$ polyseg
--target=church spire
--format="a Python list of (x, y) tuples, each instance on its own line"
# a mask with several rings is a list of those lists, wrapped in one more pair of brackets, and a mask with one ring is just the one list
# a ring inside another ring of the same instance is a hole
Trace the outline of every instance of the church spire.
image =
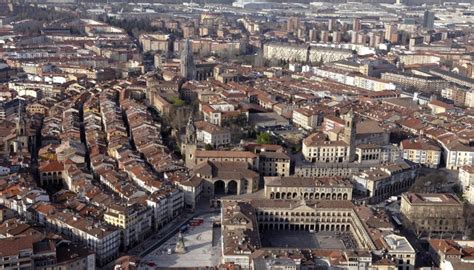
[(193, 54), (190, 42), (187, 38), (184, 42), (183, 50), (182, 50), (180, 59), (181, 75), (181, 76), (187, 80), (194, 80), (195, 74), (195, 65), (193, 57)]
[(348, 161), (351, 162), (355, 160), (355, 152), (356, 126), (356, 122), (354, 112), (352, 108), (351, 108), (349, 112), (344, 116), (345, 125), (344, 130), (344, 135), (343, 140), (348, 146)]
[(194, 123), (193, 113), (191, 112), (186, 128), (186, 144), (195, 144), (196, 142), (196, 129)]

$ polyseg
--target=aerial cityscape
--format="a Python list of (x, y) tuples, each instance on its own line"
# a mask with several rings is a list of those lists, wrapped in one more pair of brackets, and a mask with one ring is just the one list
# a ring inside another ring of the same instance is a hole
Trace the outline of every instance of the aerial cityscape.
[(277, 270), (416, 270), (474, 270), (474, 2), (470, 0), (291, 0), (94, 0), (0, 0), (0, 269), (25, 270), (136, 270), (168, 269)]

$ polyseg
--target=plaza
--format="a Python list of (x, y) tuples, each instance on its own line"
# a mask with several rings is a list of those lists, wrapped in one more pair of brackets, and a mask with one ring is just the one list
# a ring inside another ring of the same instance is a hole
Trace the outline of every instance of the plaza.
[(188, 226), (188, 230), (181, 235), (183, 235), (186, 252), (182, 254), (175, 253), (175, 249), (178, 238), (178, 234), (176, 234), (141, 260), (140, 269), (144, 270), (193, 267), (198, 267), (215, 266), (219, 265), (221, 258), (220, 251), (221, 247), (220, 240), (220, 228), (213, 225), (215, 220), (219, 221), (219, 216), (214, 214), (209, 214), (199, 217), (205, 220), (200, 226)]

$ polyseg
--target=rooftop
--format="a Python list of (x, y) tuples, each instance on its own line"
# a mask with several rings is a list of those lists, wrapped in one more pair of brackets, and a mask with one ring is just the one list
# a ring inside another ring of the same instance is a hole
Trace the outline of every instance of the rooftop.
[(450, 204), (455, 205), (461, 205), (461, 203), (457, 197), (453, 194), (447, 193), (413, 193), (409, 192), (403, 194), (402, 197), (406, 200), (412, 204), (429, 204), (434, 205), (438, 204), (442, 205), (446, 205)]
[(296, 187), (306, 187), (327, 186), (352, 187), (351, 182), (341, 177), (306, 177), (288, 176), (284, 177), (278, 176), (276, 177), (265, 177), (265, 186), (273, 186)]
[(414, 248), (413, 248), (405, 237), (393, 234), (390, 234), (383, 237), (388, 246), (389, 253), (390, 251), (399, 252), (408, 252), (413, 253), (415, 252)]

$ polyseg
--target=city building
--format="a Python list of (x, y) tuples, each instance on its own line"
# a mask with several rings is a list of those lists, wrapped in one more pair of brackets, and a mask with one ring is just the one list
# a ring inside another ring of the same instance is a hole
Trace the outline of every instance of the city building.
[(458, 179), (463, 189), (463, 195), (467, 200), (469, 203), (473, 204), (474, 202), (474, 166), (472, 165), (467, 165), (460, 168), (459, 169)]
[(466, 165), (474, 165), (474, 147), (468, 145), (462, 142), (455, 136), (453, 137), (449, 136), (446, 138), (442, 138), (438, 140), (443, 148), (443, 155), (444, 161), (446, 168), (453, 170), (457, 170), (462, 167)]
[(292, 116), (292, 122), (296, 125), (308, 130), (312, 130), (312, 129), (317, 127), (317, 126), (321, 125), (322, 119), (322, 115), (320, 111), (315, 110), (307, 108), (299, 108), (295, 110), (294, 109)]
[(378, 167), (374, 167), (352, 175), (352, 179), (354, 183), (354, 190), (371, 203), (378, 203), (391, 197), (407, 190), (415, 182), (416, 170), (404, 162), (399, 163), (382, 165)]
[(264, 180), (265, 184), (264, 189), (266, 199), (283, 200), (287, 199), (302, 200), (352, 200), (352, 183), (348, 180), (341, 177), (323, 177), (315, 178), (309, 177), (282, 176), (278, 177), (265, 177)]
[[(223, 202), (221, 218), (222, 222), (222, 243), (223, 261), (237, 263), (244, 269), (251, 269), (252, 264), (259, 265), (265, 256), (258, 256), (256, 252), (265, 254), (282, 250), (288, 253), (296, 252), (297, 248), (284, 247), (266, 248), (263, 244), (267, 232), (277, 232), (281, 235), (294, 231), (343, 235), (345, 242), (350, 243), (351, 248), (339, 250), (347, 256), (339, 265), (337, 259), (327, 264), (332, 265), (362, 267), (366, 269), (371, 269), (372, 261), (371, 254), (363, 251), (380, 249), (380, 253), (390, 259), (390, 264), (405, 269), (414, 269), (415, 251), (408, 242), (406, 238), (388, 233), (384, 236), (379, 226), (386, 227), (389, 232), (391, 225), (382, 218), (377, 216), (368, 208), (356, 206), (349, 201), (332, 201), (278, 200), (258, 199), (260, 200), (239, 201), (227, 200)], [(334, 249), (320, 248), (309, 250), (313, 256), (326, 257), (324, 252), (337, 253)], [(290, 261), (284, 261), (284, 269), (294, 269)], [(304, 257), (299, 256), (303, 260), (310, 261)]]
[(436, 233), (440, 235), (444, 234), (449, 235), (464, 233), (465, 227), (465, 222), (463, 214), (463, 206), (455, 194), (441, 193), (429, 193), (425, 194), (419, 193), (409, 193), (411, 192), (402, 194), (400, 211), (407, 220), (409, 225), (415, 232), (429, 234)]
[(199, 201), (203, 194), (204, 183), (204, 179), (196, 175), (195, 175), (185, 181), (177, 183), (180, 190), (184, 193), (184, 201), (185, 207), (192, 209), (195, 209), (198, 201)]
[(347, 143), (343, 141), (330, 141), (325, 134), (319, 133), (314, 133), (309, 136), (303, 140), (302, 152), (306, 160), (313, 162), (340, 163), (349, 161), (349, 147)]
[(395, 263), (397, 268), (400, 269), (415, 270), (415, 264), (416, 252), (410, 243), (405, 237), (394, 234), (390, 234), (385, 236), (384, 235), (384, 239), (387, 244), (387, 252), (392, 258)]
[(248, 163), (241, 161), (206, 161), (208, 162), (203, 162), (194, 167), (193, 171), (196, 175), (204, 180), (203, 193), (204, 194), (211, 198), (222, 195), (236, 195), (256, 192), (258, 188), (259, 176), (255, 171), (248, 169)]
[(441, 91), (441, 95), (442, 97), (447, 99), (453, 101), (454, 105), (459, 106), (465, 106), (469, 107), (468, 102), (470, 102), (470, 100), (466, 100), (467, 96), (469, 96), (472, 91), (467, 88), (459, 87), (450, 87), (446, 88)]
[(4, 269), (95, 269), (95, 254), (87, 249), (69, 241), (62, 239), (54, 240), (43, 238), (39, 235), (18, 235), (18, 236), (3, 238), (0, 245), (1, 260), (0, 267)]
[(167, 189), (163, 189), (154, 193), (148, 198), (146, 200), (147, 205), (153, 210), (153, 221), (152, 225), (155, 230), (158, 230), (162, 228), (181, 214), (184, 209), (185, 205), (184, 200), (184, 193), (177, 188), (171, 188)]
[(196, 135), (197, 141), (211, 146), (214, 148), (218, 148), (222, 146), (229, 145), (231, 142), (231, 135), (229, 131), (221, 127), (217, 126), (205, 121), (199, 121), (194, 123), (196, 128)]
[(139, 37), (139, 42), (142, 47), (143, 51), (146, 52), (152, 51), (157, 52), (163, 53), (167, 53), (173, 51), (172, 44), (173, 46), (172, 40), (169, 34), (152, 34), (148, 33), (146, 34), (141, 34)]
[(438, 239), (429, 239), (429, 253), (435, 264), (440, 269), (469, 269), (474, 266), (473, 255), (474, 257), (473, 241), (452, 240)]
[(361, 20), (358, 18), (354, 18), (352, 22), (352, 30), (356, 32), (361, 30)]
[(246, 151), (219, 151), (213, 150), (209, 151), (201, 150), (195, 150), (193, 154), (191, 152), (189, 157), (186, 161), (186, 166), (189, 168), (193, 168), (193, 167), (202, 163), (206, 163), (208, 161), (243, 162), (247, 163), (249, 168), (253, 168), (257, 170), (259, 167), (258, 160), (258, 156), (254, 153)]
[(99, 226), (92, 221), (80, 218), (69, 213), (61, 212), (55, 212), (45, 217), (44, 222), (47, 228), (55, 232), (59, 233), (76, 240), (84, 244), (84, 246), (93, 251), (96, 255), (96, 260), (98, 265), (104, 265), (112, 261), (118, 257), (120, 244), (120, 231), (115, 229), (109, 228), (103, 225)]
[(440, 114), (445, 113), (454, 112), (454, 108), (453, 104), (449, 104), (435, 99), (433, 100), (432, 100), (428, 103), (428, 107), (431, 109), (433, 114)]
[(404, 140), (400, 143), (400, 147), (403, 151), (403, 158), (430, 168), (437, 168), (440, 164), (442, 152), (441, 148), (432, 143), (426, 141), (416, 140), (412, 140), (408, 139)]
[(43, 163), (39, 168), (40, 181), (40, 185), (45, 186), (62, 184), (63, 182), (63, 178), (64, 164), (55, 160), (51, 160), (53, 161), (48, 161)]
[(405, 72), (386, 72), (382, 74), (381, 78), (386, 81), (391, 82), (401, 87), (412, 87), (418, 90), (423, 91), (430, 93), (434, 93), (440, 91), (445, 88), (449, 86), (449, 82), (437, 76), (429, 76), (419, 75), (411, 73)]
[(262, 151), (258, 154), (259, 160), (259, 173), (264, 176), (289, 176), (291, 172), (291, 157), (287, 154), (282, 152), (276, 151), (275, 152), (271, 151)]
[(434, 28), (434, 24), (435, 16), (434, 12), (430, 11), (431, 10), (426, 10), (423, 15), (423, 27), (430, 30)]
[(105, 222), (121, 229), (121, 241), (122, 249), (125, 250), (143, 241), (151, 234), (152, 228), (152, 212), (150, 208), (136, 204), (129, 207), (114, 204), (109, 206), (104, 214), (104, 220)]

